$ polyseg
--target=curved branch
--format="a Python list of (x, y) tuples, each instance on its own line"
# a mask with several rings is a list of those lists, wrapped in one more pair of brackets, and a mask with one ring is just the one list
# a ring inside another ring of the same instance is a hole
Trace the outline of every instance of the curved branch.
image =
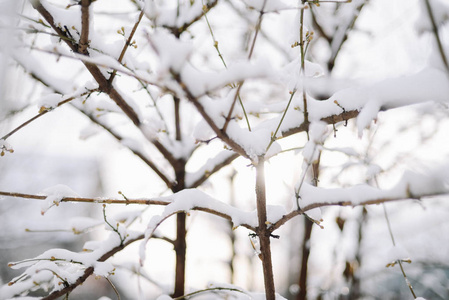
[[(83, 275), (80, 277), (73, 283), (60, 290), (52, 292), (47, 296), (42, 298), (42, 300), (51, 300), (56, 299), (60, 297), (69, 293), (84, 282), (88, 277), (92, 275), (94, 271), (94, 267), (90, 267), (85, 270)], [(112, 249), (108, 252), (102, 255), (97, 261), (99, 262), (103, 262), (105, 261), (116, 253), (122, 250), (129, 245), (134, 242), (143, 239), (144, 235), (140, 235), (134, 239), (130, 240), (122, 245), (116, 247)]]

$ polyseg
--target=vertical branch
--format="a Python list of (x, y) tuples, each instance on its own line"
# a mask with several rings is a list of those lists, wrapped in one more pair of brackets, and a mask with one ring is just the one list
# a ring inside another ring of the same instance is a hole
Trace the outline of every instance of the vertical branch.
[(262, 263), (266, 298), (268, 300), (275, 300), (275, 291), (273, 270), (272, 263), (270, 240), (271, 233), (267, 227), (266, 194), (266, 185), (264, 173), (264, 169), (265, 157), (260, 156), (256, 166), (256, 187), (257, 209), (258, 221), (257, 234), (259, 238)]
[[(302, 76), (305, 76), (305, 55), (306, 51), (305, 51), (304, 30), (304, 11), (306, 8), (305, 4), (307, 0), (302, 0), (302, 2), (303, 6), (301, 7), (300, 16), (300, 41), (301, 63), (301, 72)], [(304, 123), (307, 124), (309, 123), (308, 116), (307, 97), (304, 85), (302, 91), (303, 92), (303, 96), (304, 116)], [(307, 136), (309, 137), (308, 130), (307, 132)]]
[(175, 286), (174, 290), (173, 297), (179, 297), (185, 294), (185, 282), (186, 248), (187, 248), (186, 241), (186, 233), (187, 235), (186, 226), (186, 213), (177, 213), (177, 224), (176, 222), (177, 229), (177, 236), (174, 244), (176, 255), (175, 278)]
[(308, 261), (310, 254), (310, 247), (309, 243), (313, 226), (313, 224), (308, 218), (304, 218), (304, 232), (302, 246), (302, 252), (300, 272), (299, 281), (299, 292), (296, 299), (299, 300), (303, 300), (307, 299), (307, 279), (308, 265)]
[(358, 234), (358, 241), (357, 250), (355, 256), (355, 264), (351, 268), (350, 276), (351, 286), (350, 290), (349, 299), (359, 299), (361, 295), (360, 284), (361, 286), (360, 276), (357, 276), (356, 271), (357, 271), (357, 267), (361, 265), (361, 247), (363, 236), (363, 229), (367, 219), (367, 211), (365, 207), (363, 207), (359, 223)]
[[(230, 220), (229, 223), (229, 227), (230, 231), (229, 234), (231, 242), (231, 256), (229, 261), (230, 275), (230, 283), (233, 284), (235, 275), (234, 263), (236, 256), (235, 245), (236, 237), (233, 230), (233, 224)], [(234, 186), (235, 175), (238, 173), (234, 170), (232, 174), (230, 176), (230, 205), (233, 206), (235, 205), (235, 184)]]
[[(308, 266), (308, 260), (310, 256), (310, 240), (314, 223), (308, 218), (304, 218), (304, 230), (302, 248), (302, 253), (300, 273), (299, 280), (299, 292), (296, 299), (299, 300), (303, 300), (307, 299), (307, 288)], [(317, 160), (312, 165), (312, 185), (316, 186), (318, 185), (319, 171), (321, 152), (320, 153)]]
[(91, 3), (91, 0), (82, 0), (81, 3), (81, 21), (82, 27), (80, 39), (79, 41), (78, 52), (82, 54), (87, 55), (88, 53), (87, 49), (89, 44), (89, 18), (90, 20), (89, 11), (89, 7)]
[[(385, 204), (386, 203), (382, 203), (384, 214), (387, 224), (389, 232), (392, 242), (393, 246), (396, 247), (396, 244), (392, 229), (389, 219)], [(414, 298), (415, 299), (417, 298), (412, 286), (407, 277), (403, 267), (401, 259), (399, 259), (395, 262), (397, 262), (400, 268), (407, 285), (408, 286), (410, 291)]]
[[(178, 213), (177, 215), (176, 232), (177, 236), (174, 244), (176, 255), (175, 278), (175, 285), (173, 297), (178, 297), (184, 295), (185, 291), (186, 256), (186, 248), (187, 250), (186, 238), (187, 233), (186, 226), (186, 213)], [(186, 161), (180, 157), (174, 167), (177, 184), (171, 189), (175, 193), (185, 189), (185, 169)], [(174, 97), (175, 130), (176, 129), (175, 135), (177, 141), (181, 141), (182, 137), (181, 131), (180, 108), (180, 98)]]
[(182, 134), (180, 122), (180, 100), (178, 97), (174, 96), (174, 100), (175, 118), (175, 133), (176, 137), (175, 137), (177, 141), (180, 141), (181, 139)]

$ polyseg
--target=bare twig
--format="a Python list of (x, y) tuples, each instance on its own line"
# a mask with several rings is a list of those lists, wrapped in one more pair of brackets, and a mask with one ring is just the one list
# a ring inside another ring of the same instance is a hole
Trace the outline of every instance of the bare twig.
[(107, 277), (105, 277), (105, 278), (111, 286), (114, 291), (116, 295), (118, 300), (122, 300), (121, 299), (120, 295), (117, 289), (110, 279)]
[(246, 292), (240, 289), (235, 288), (223, 287), (214, 287), (212, 288), (207, 288), (202, 290), (198, 290), (184, 295), (179, 297), (173, 298), (173, 300), (177, 300), (190, 299), (190, 298), (203, 293), (208, 293), (227, 292), (236, 292), (244, 294), (248, 294)]
[[(255, 47), (255, 46), (259, 32), (261, 28), (262, 21), (267, 0), (264, 0), (262, 7), (259, 13), (259, 16), (254, 35), (254, 37), (251, 44), (250, 49), (248, 56), (248, 60), (251, 60)], [(236, 101), (238, 98), (240, 99), (240, 91), (244, 83), (244, 81), (240, 81), (238, 85), (234, 98), (228, 113), (225, 120), (222, 131), (225, 132), (229, 123), (232, 118), (231, 118), (235, 105)], [(241, 100), (240, 101), (240, 102), (242, 104), (242, 108), (243, 106)], [(249, 126), (249, 121), (248, 124)]]
[(435, 20), (433, 12), (429, 0), (425, 0), (425, 2), (430, 21), (431, 21), (433, 32), (435, 36), (437, 43), (438, 48), (440, 55), (445, 67), (447, 72), (449, 73), (449, 63), (444, 50), (441, 40), (439, 36), (439, 30)]
[[(392, 242), (393, 246), (396, 247), (396, 244), (391, 225), (386, 208), (385, 203), (382, 203), (384, 214), (386, 221), (388, 229)], [(412, 286), (409, 280), (408, 279), (404, 269), (402, 263), (401, 259), (396, 260), (396, 261), (400, 267), (402, 273), (406, 283), (409, 288), (410, 291), (414, 298), (415, 299), (417, 298)]]
[[(48, 108), (42, 107), (44, 108), (41, 108), (39, 113), (26, 121), (17, 127), (12, 130), (12, 131), (0, 138), (1, 140), (5, 140), (7, 139), (14, 134), (24, 127), (28, 125), (54, 109), (55, 108)], [(68, 97), (70, 98), (64, 99), (64, 100), (57, 103), (55, 107), (59, 107), (73, 100), (83, 96), (91, 93), (95, 91), (96, 90), (92, 90), (83, 93), (78, 96)]]
[[(131, 45), (132, 39), (141, 21), (144, 14), (144, 10), (142, 9), (139, 15), (138, 19), (135, 23), (129, 36), (125, 43), (124, 47), (123, 47), (119, 57), (118, 60), (119, 63), (121, 63), (127, 50)], [(117, 71), (115, 68), (112, 73), (108, 80), (108, 81), (111, 85), (116, 75)]]

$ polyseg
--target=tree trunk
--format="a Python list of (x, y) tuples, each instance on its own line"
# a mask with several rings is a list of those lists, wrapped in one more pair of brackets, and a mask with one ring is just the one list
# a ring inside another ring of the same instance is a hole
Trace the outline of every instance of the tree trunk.
[(271, 255), (270, 238), (271, 232), (268, 230), (266, 222), (267, 221), (266, 200), (264, 169), (264, 157), (260, 156), (256, 168), (256, 186), (257, 208), (258, 221), (257, 234), (259, 238), (262, 263), (266, 298), (268, 300), (275, 300), (275, 289)]
[(177, 237), (175, 243), (176, 260), (175, 275), (175, 287), (173, 297), (179, 297), (185, 294), (185, 280), (186, 258), (186, 213), (178, 213), (177, 216)]
[(307, 279), (308, 261), (310, 254), (310, 240), (313, 224), (311, 221), (304, 217), (304, 231), (302, 249), (302, 256), (300, 273), (299, 282), (299, 292), (296, 299), (299, 300), (303, 300), (307, 299)]

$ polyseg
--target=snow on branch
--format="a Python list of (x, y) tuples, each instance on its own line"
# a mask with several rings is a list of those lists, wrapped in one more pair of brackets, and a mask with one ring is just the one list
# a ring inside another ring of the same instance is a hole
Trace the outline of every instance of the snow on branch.
[[(309, 121), (320, 120), (330, 124), (334, 124), (357, 117), (357, 125), (360, 136), (363, 130), (370, 125), (373, 120), (377, 118), (378, 112), (429, 101), (442, 102), (449, 102), (449, 81), (445, 72), (435, 68), (427, 68), (413, 75), (387, 79), (371, 85), (361, 86), (363, 87), (345, 89), (337, 92), (328, 99), (323, 101), (309, 101), (308, 105)], [(302, 99), (297, 98), (294, 104), (299, 110), (286, 115), (286, 119), (282, 125), (281, 130), (283, 137), (296, 133), (308, 130), (310, 124), (303, 121), (300, 103)], [(309, 84), (319, 86), (325, 82), (320, 79), (309, 80)]]
[(257, 216), (255, 211), (249, 212), (244, 211), (217, 200), (197, 189), (186, 189), (170, 196), (157, 198), (157, 199), (170, 202), (164, 210), (162, 214), (153, 216), (150, 220), (145, 231), (145, 237), (141, 244), (140, 253), (141, 262), (145, 261), (145, 254), (146, 244), (152, 236), (159, 225), (163, 223), (165, 220), (174, 215), (181, 212), (188, 212), (192, 210), (202, 211), (219, 216), (232, 221), (234, 227), (242, 226), (254, 231), (257, 226)]
[(449, 169), (447, 165), (437, 169), (424, 172), (406, 172), (396, 185), (390, 189), (384, 190), (363, 184), (347, 188), (333, 188), (329, 189), (325, 188), (317, 187), (304, 183), (299, 193), (300, 201), (299, 200), (300, 209), (289, 213), (277, 221), (272, 228), (272, 231), (280, 227), (290, 219), (307, 211), (317, 208), (332, 206), (356, 206), (376, 204), (411, 199), (418, 199), (449, 194)]
[(63, 249), (51, 249), (34, 258), (24, 260), (10, 263), (9, 266), (15, 269), (23, 268), (27, 268), (22, 274), (10, 281), (8, 285), (0, 286), (0, 293), (2, 297), (9, 298), (19, 295), (27, 291), (33, 291), (41, 288), (52, 289), (52, 293), (41, 299), (56, 299), (68, 293), (84, 282), (90, 275), (95, 274), (106, 278), (114, 272), (114, 266), (110, 263), (106, 262), (106, 260), (132, 243), (143, 238), (143, 235), (128, 230), (126, 236), (126, 241), (121, 241), (115, 233), (111, 233), (107, 239), (100, 243), (86, 243), (84, 252), (79, 253), (70, 251)]

